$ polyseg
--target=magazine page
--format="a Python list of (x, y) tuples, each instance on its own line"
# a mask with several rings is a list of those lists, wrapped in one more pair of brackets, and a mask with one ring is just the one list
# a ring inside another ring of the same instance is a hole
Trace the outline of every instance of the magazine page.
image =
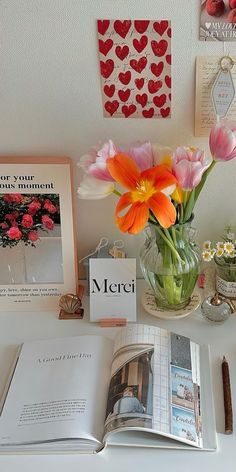
[(105, 422), (105, 440), (110, 432), (129, 428), (155, 432), (191, 445), (202, 447), (200, 412), (200, 381), (199, 346), (186, 337), (180, 336), (157, 327), (142, 325), (134, 325), (122, 329), (116, 338), (115, 343)]
[(99, 336), (78, 336), (78, 337), (29, 342), (23, 345), (12, 381), (2, 411), (0, 419), (0, 445), (36, 443), (70, 439), (78, 439), (101, 442), (103, 433), (105, 412), (110, 370), (110, 361), (112, 354), (112, 342)]

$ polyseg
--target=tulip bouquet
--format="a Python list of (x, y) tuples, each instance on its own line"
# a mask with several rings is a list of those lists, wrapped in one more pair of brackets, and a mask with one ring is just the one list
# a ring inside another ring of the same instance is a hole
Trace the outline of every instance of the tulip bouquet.
[(60, 221), (59, 196), (55, 194), (41, 195), (42, 194), (35, 195), (29, 194), (25, 195), (18, 193), (13, 194), (0, 194), (0, 247), (14, 247), (21, 241), (27, 246), (36, 247), (35, 243), (39, 238), (38, 231), (41, 230), (47, 232), (53, 230), (55, 221)]
[[(193, 209), (209, 174), (215, 165), (217, 161), (227, 161), (233, 159), (236, 155), (236, 127), (226, 122), (218, 122), (211, 130), (209, 142), (211, 152), (211, 156), (207, 156), (204, 151), (195, 148), (183, 146), (174, 150), (147, 142), (130, 146), (125, 149), (119, 148), (110, 140), (102, 146), (100, 150), (93, 149), (90, 154), (82, 157), (79, 164), (85, 173), (78, 189), (79, 198), (92, 199), (98, 199), (103, 198), (113, 193), (119, 197), (115, 212), (115, 218), (116, 224), (121, 231), (133, 234), (137, 234), (144, 230), (148, 223), (151, 229), (151, 233), (141, 253), (141, 266), (145, 277), (152, 287), (158, 304), (163, 307), (173, 309), (180, 308), (187, 304), (197, 279), (199, 264), (199, 253), (194, 251), (193, 242), (189, 240), (189, 232), (187, 228), (193, 217)], [(120, 190), (121, 186), (127, 189), (123, 194)], [(158, 256), (154, 258), (153, 246)]]

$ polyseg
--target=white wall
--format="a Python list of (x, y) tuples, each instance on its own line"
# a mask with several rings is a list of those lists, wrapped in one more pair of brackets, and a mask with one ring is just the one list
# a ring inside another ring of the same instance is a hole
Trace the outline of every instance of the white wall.
[[(223, 43), (199, 42), (198, 37), (200, 0), (0, 0), (0, 154), (5, 155), (15, 154), (20, 155), (70, 155), (75, 161), (93, 145), (110, 137), (118, 144), (129, 142), (139, 139), (157, 141), (170, 145), (193, 144), (208, 150), (208, 139), (194, 138), (194, 103), (195, 59), (196, 55), (223, 53)], [(96, 18), (168, 19), (172, 21), (173, 84), (172, 93), (172, 119), (166, 120), (104, 119), (102, 111), (95, 22)], [(195, 223), (199, 231), (199, 240), (218, 237), (226, 223), (236, 224), (235, 204), (236, 200), (236, 160), (225, 164), (218, 164), (209, 179), (195, 211)], [(122, 237), (113, 222), (115, 197), (106, 200), (77, 202), (77, 214), (79, 253), (81, 258), (95, 246), (102, 235), (106, 235), (112, 240)], [(130, 256), (137, 254), (142, 238), (125, 235), (124, 239)], [(236, 52), (236, 43), (227, 43), (232, 54)]]

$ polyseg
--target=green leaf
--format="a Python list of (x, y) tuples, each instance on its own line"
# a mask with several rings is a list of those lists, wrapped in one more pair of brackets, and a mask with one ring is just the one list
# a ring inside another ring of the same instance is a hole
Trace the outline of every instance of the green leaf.
[(201, 180), (197, 187), (195, 189), (195, 204), (203, 187), (209, 174), (214, 167), (216, 163), (217, 162), (213, 160), (211, 164), (204, 174), (203, 175)]
[(188, 200), (185, 208), (184, 209), (184, 214), (183, 221), (184, 223), (188, 221), (190, 218), (193, 212), (193, 210), (195, 203), (195, 189), (193, 189), (190, 194), (190, 196)]

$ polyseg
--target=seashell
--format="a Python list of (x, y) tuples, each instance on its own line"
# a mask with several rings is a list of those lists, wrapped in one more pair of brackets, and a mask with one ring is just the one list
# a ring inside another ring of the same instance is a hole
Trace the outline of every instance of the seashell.
[(72, 294), (69, 293), (69, 294), (64, 295), (60, 298), (59, 303), (60, 308), (64, 310), (65, 312), (70, 313), (75, 313), (80, 310), (81, 306), (81, 302), (80, 298), (76, 295)]

